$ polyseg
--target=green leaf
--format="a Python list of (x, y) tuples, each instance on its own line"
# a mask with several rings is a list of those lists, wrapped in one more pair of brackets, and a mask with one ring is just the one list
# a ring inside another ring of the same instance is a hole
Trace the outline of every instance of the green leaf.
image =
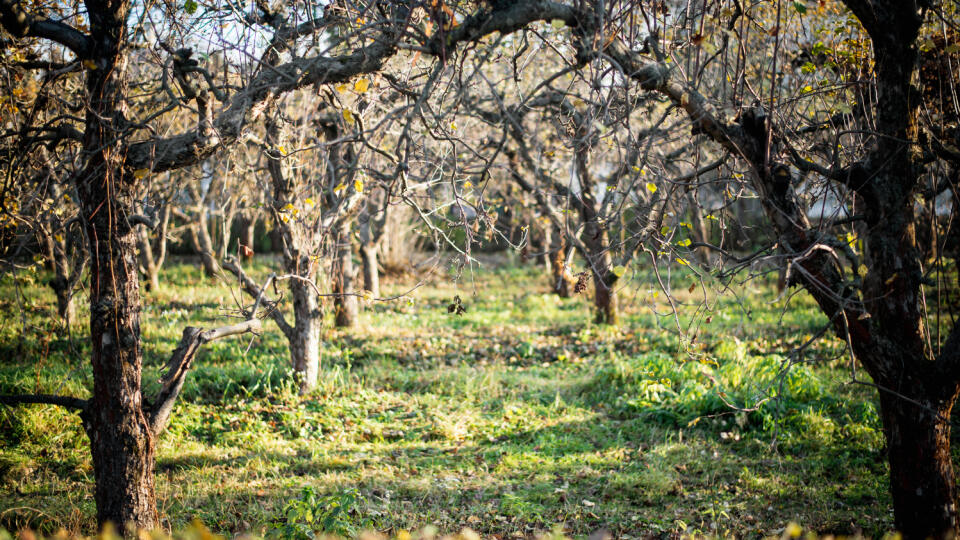
[(626, 271), (625, 267), (621, 265), (617, 265), (612, 268), (611, 271), (614, 275), (618, 278), (622, 277)]
[(551, 23), (551, 27), (555, 30), (559, 30), (563, 28), (565, 26), (565, 22), (561, 19), (554, 19)]
[(184, 9), (187, 14), (193, 15), (197, 11), (198, 7), (196, 0), (186, 0), (184, 4)]
[(803, 2), (798, 1), (794, 1), (793, 4), (794, 9), (800, 14), (802, 15), (806, 13), (807, 12), (807, 8)]

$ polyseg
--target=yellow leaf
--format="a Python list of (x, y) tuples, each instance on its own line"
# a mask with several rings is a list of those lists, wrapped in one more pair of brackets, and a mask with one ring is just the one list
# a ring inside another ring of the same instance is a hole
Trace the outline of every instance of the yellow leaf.
[(465, 189), (469, 189), (473, 187), (473, 186), (472, 182), (468, 181), (466, 181), (465, 183), (464, 181), (463, 188)]
[(656, 192), (658, 188), (655, 184), (651, 182), (647, 182), (646, 184), (646, 188), (649, 192), (654, 193)]
[(307, 197), (304, 202), (309, 206), (311, 206), (311, 207), (315, 205), (315, 201), (311, 198)]
[(346, 91), (347, 89), (347, 85), (345, 84), (339, 84), (341, 85), (337, 85), (336, 88), (337, 92), (342, 93)]
[(333, 188), (335, 193), (339, 193), (346, 189), (346, 185), (342, 182)]
[(282, 145), (278, 147), (278, 152), (279, 150), (280, 154), (284, 156), (287, 155), (287, 152), (284, 146), (283, 147)]
[(357, 193), (363, 193), (364, 187), (364, 182), (360, 179), (356, 179), (354, 182), (354, 187)]
[(683, 258), (679, 257), (677, 257), (676, 261), (680, 264), (686, 266), (689, 264), (687, 260)]
[(358, 93), (363, 93), (367, 92), (369, 88), (370, 82), (367, 78), (361, 78), (355, 82), (354, 86), (354, 90)]
[(133, 175), (135, 179), (141, 179), (145, 177), (150, 173), (149, 169), (145, 168), (141, 168), (143, 169), (138, 169), (133, 172)]
[(348, 109), (344, 109), (342, 114), (344, 119), (348, 124), (353, 125), (355, 122), (355, 118), (352, 112)]
[(96, 63), (91, 60), (87, 59), (82, 62), (82, 65), (88, 69), (93, 70), (99, 69)]
[(62, 243), (64, 240), (63, 236), (61, 234), (58, 234), (54, 235), (54, 240), (59, 243)]
[(622, 277), (627, 269), (625, 267), (621, 265), (616, 265), (618, 266), (614, 266), (611, 270), (614, 275), (618, 278)]

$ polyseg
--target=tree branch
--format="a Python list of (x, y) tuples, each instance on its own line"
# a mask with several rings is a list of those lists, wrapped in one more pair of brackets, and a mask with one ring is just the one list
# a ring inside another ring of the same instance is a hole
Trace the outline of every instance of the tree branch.
[(255, 317), (243, 322), (233, 325), (216, 328), (204, 331), (194, 327), (188, 327), (184, 329), (182, 337), (166, 366), (166, 372), (160, 380), (161, 388), (153, 403), (149, 421), (154, 436), (159, 435), (165, 429), (177, 398), (182, 389), (186, 376), (199, 349), (204, 344), (230, 336), (255, 333), (261, 330), (262, 326), (260, 320)]
[(0, 395), (0, 403), (11, 406), (22, 404), (43, 404), (56, 405), (81, 412), (85, 411), (88, 403), (87, 400), (66, 396), (43, 394), (19, 394), (17, 395)]
[(58, 43), (68, 48), (81, 58), (87, 57), (92, 44), (90, 38), (72, 27), (61, 22), (45, 18), (39, 18), (30, 14), (23, 10), (18, 1), (14, 0), (0, 0), (0, 23), (9, 33), (18, 38), (31, 37), (44, 38)]

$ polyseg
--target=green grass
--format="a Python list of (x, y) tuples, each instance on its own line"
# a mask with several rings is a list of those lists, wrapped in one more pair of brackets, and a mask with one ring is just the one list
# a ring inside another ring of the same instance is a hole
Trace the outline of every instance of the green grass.
[[(619, 329), (593, 326), (588, 297), (561, 300), (549, 294), (541, 269), (506, 267), (465, 274), (459, 283), (442, 279), (419, 288), (406, 300), (366, 305), (357, 328), (344, 331), (326, 327), (319, 390), (307, 397), (296, 396), (283, 337), (269, 321), (264, 336), (215, 342), (202, 349), (167, 431), (158, 443), (157, 494), (164, 527), (177, 530), (197, 518), (218, 533), (240, 532), (297, 537), (316, 527), (346, 534), (369, 528), (392, 534), (431, 525), (444, 532), (469, 527), (486, 534), (530, 536), (559, 527), (574, 536), (605, 528), (617, 535), (642, 536), (680, 532), (746, 536), (776, 533), (792, 520), (823, 533), (881, 534), (892, 526), (878, 409), (871, 389), (851, 384), (842, 344), (829, 337), (814, 344), (787, 370), (784, 354), (818, 332), (826, 321), (802, 294), (791, 298), (788, 310), (769, 285), (754, 282), (722, 296), (707, 295), (711, 312), (702, 312), (702, 291), (689, 290), (690, 274), (673, 274), (681, 326), (690, 330), (682, 340), (668, 305), (642, 272), (622, 291), (623, 323)], [(86, 438), (76, 416), (48, 405), (0, 409), (0, 527), (91, 532), (94, 526), (92, 470)], [(0, 392), (52, 392), (86, 397), (90, 383), (83, 321), (66, 334), (51, 317), (54, 297), (38, 282), (6, 274), (0, 281)], [(182, 263), (166, 268), (160, 290), (145, 294), (143, 322), (146, 384), (151, 392), (164, 362), (186, 325), (213, 326), (228, 322), (233, 302), (230, 289), (202, 277), (194, 266)], [(468, 310), (463, 316), (447, 314), (446, 306), (458, 293)], [(385, 293), (405, 292), (412, 283), (388, 281)], [(252, 267), (261, 276), (269, 260)]]

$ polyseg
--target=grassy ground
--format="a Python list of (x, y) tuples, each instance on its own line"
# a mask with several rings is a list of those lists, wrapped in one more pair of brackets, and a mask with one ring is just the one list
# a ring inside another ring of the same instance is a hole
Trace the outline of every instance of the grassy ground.
[[(749, 536), (776, 533), (792, 520), (823, 533), (881, 533), (892, 526), (882, 439), (875, 400), (869, 388), (853, 384), (839, 343), (827, 338), (806, 349), (801, 361), (785, 372), (785, 352), (804, 343), (826, 324), (809, 300), (798, 294), (785, 312), (772, 287), (756, 283), (710, 300), (711, 312), (698, 311), (703, 294), (688, 275), (673, 275), (682, 326), (699, 325), (695, 340), (678, 338), (677, 323), (649, 276), (636, 277), (622, 293), (624, 321), (619, 329), (591, 325), (588, 298), (561, 300), (549, 294), (540, 269), (508, 266), (436, 281), (412, 292), (411, 299), (365, 306), (357, 329), (325, 331), (320, 389), (310, 396), (297, 397), (290, 377), (287, 352), (279, 332), (269, 322), (263, 337), (212, 343), (203, 350), (167, 430), (158, 444), (157, 493), (164, 526), (177, 529), (197, 517), (214, 530), (300, 537), (315, 527), (347, 534), (371, 528), (390, 534), (431, 525), (444, 532), (469, 527), (485, 534), (524, 537), (559, 527), (576, 536), (604, 528), (621, 537), (654, 536), (678, 532)], [(92, 471), (86, 438), (75, 416), (48, 405), (0, 409), (0, 527), (90, 532), (93, 528)], [(86, 396), (90, 383), (82, 323), (71, 330), (73, 340), (48, 316), (54, 299), (42, 285), (8, 275), (0, 280), (0, 392), (41, 391)], [(230, 288), (213, 284), (188, 263), (168, 267), (161, 290), (146, 293), (144, 313), (145, 380), (150, 388), (185, 325), (223, 325), (233, 303)], [(446, 310), (454, 295), (462, 296), (467, 312), (459, 317)], [(387, 283), (385, 293), (406, 291), (410, 281)]]

